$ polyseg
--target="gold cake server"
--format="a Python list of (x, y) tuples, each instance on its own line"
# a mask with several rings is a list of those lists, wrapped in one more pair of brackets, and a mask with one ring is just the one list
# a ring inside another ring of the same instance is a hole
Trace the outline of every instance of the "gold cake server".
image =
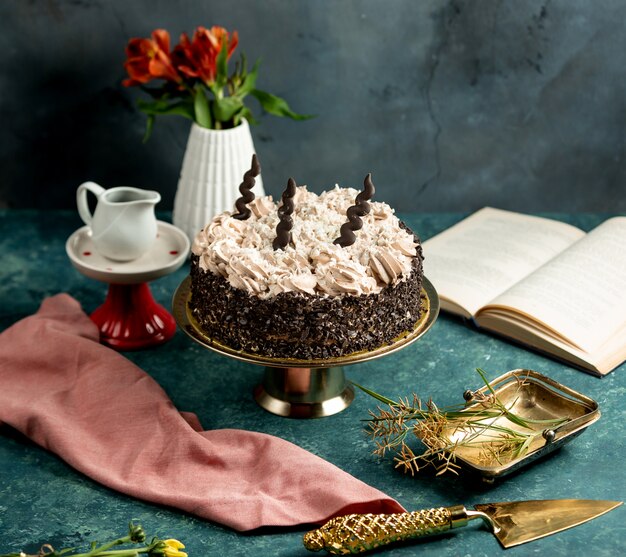
[(341, 555), (361, 553), (390, 543), (437, 534), (466, 525), (472, 519), (480, 518), (487, 524), (505, 549), (541, 538), (581, 524), (610, 511), (623, 503), (616, 501), (560, 499), (481, 504), (473, 506), (475, 510), (467, 510), (463, 505), (428, 509), (412, 512), (392, 514), (354, 514), (333, 518), (320, 528), (305, 534), (303, 542), (306, 548), (312, 551), (326, 550), (331, 553)]

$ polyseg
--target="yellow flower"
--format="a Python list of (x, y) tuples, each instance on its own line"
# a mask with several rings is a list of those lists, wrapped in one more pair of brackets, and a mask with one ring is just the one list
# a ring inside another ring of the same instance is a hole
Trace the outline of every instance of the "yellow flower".
[(186, 548), (183, 544), (179, 541), (175, 539), (162, 540), (164, 545), (162, 549), (164, 556), (169, 557), (188, 557), (187, 553), (178, 550)]

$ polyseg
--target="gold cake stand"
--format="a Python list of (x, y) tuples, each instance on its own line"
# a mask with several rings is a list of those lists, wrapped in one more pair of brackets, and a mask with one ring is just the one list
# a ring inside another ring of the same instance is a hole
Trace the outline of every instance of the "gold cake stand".
[(325, 359), (304, 360), (292, 358), (274, 358), (233, 349), (208, 336), (195, 320), (188, 305), (190, 297), (190, 277), (186, 277), (176, 290), (173, 300), (173, 315), (180, 328), (195, 341), (214, 352), (248, 363), (265, 366), (263, 381), (254, 390), (254, 398), (261, 407), (276, 415), (295, 418), (313, 418), (329, 416), (347, 408), (354, 398), (354, 389), (345, 377), (343, 366), (366, 362), (391, 354), (410, 345), (421, 337), (434, 324), (439, 312), (439, 298), (433, 285), (424, 277), (422, 292), (422, 315), (412, 330), (401, 335), (388, 344), (373, 350), (352, 353), (344, 356)]

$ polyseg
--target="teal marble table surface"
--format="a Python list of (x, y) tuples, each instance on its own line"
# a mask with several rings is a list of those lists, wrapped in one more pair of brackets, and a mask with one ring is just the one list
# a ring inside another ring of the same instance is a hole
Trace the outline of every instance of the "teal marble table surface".
[[(626, 481), (624, 426), (626, 419), (626, 364), (602, 380), (476, 330), (456, 318), (441, 314), (433, 328), (418, 342), (386, 358), (346, 368), (348, 378), (391, 397), (417, 392), (423, 398), (432, 397), (440, 406), (461, 402), (463, 390), (481, 386), (475, 367), (482, 367), (491, 379), (515, 367), (535, 369), (597, 400), (603, 417), (580, 436), (551, 455), (491, 486), (467, 477), (434, 477), (429, 474), (412, 477), (395, 470), (390, 459), (380, 460), (371, 454), (373, 446), (363, 431), (363, 421), (376, 404), (359, 391), (353, 404), (341, 414), (314, 420), (284, 419), (265, 412), (252, 400), (252, 389), (262, 376), (260, 368), (211, 353), (178, 331), (173, 339), (160, 347), (126, 354), (164, 387), (178, 409), (197, 413), (205, 428), (243, 428), (280, 436), (316, 454), (392, 496), (409, 509), (446, 505), (529, 499), (584, 498), (624, 500)], [(183, 540), (190, 556), (309, 556), (301, 541), (305, 529), (271, 529), (244, 535), (179, 511), (139, 501), (101, 486), (8, 427), (0, 425), (0, 553), (24, 550), (34, 554), (44, 542), (56, 547), (87, 546), (90, 540), (108, 540), (123, 534), (130, 518), (139, 520), (149, 532)], [(89, 313), (103, 302), (107, 286), (79, 274), (70, 264), (64, 250), (65, 239), (82, 224), (74, 212), (4, 211), (0, 212), (0, 331), (37, 310), (43, 298), (63, 291), (73, 295)], [(506, 555), (611, 556), (626, 554), (626, 507), (622, 507), (588, 523), (529, 544), (506, 550)], [(496, 539), (477, 523), (454, 533), (377, 552), (381, 555), (464, 556), (496, 556), (504, 553)], [(400, 216), (425, 240), (463, 218), (462, 214), (408, 214)], [(168, 308), (174, 291), (189, 271), (186, 265), (175, 273), (150, 283), (153, 296)], [(607, 215), (549, 215), (589, 230), (604, 220)], [(169, 221), (169, 213), (159, 217)]]

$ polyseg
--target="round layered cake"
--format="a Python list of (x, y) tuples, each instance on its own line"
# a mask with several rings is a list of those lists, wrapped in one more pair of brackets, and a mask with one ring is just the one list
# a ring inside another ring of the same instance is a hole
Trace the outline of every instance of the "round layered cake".
[[(361, 227), (346, 225), (348, 208), (354, 207), (359, 190), (336, 187), (317, 196), (302, 186), (294, 189), (291, 202), (288, 242), (277, 248), (277, 228), (285, 212), (282, 203), (275, 203), (270, 196), (256, 198), (246, 205), (250, 214), (244, 220), (230, 212), (219, 214), (196, 236), (192, 246), (190, 308), (197, 323), (209, 337), (233, 349), (269, 357), (307, 360), (337, 357), (381, 347), (414, 327), (421, 314), (422, 252), (419, 240), (394, 214), (393, 208), (382, 202), (369, 202), (367, 214), (360, 214)], [(338, 241), (343, 232), (342, 226), (354, 229), (352, 243)]]

